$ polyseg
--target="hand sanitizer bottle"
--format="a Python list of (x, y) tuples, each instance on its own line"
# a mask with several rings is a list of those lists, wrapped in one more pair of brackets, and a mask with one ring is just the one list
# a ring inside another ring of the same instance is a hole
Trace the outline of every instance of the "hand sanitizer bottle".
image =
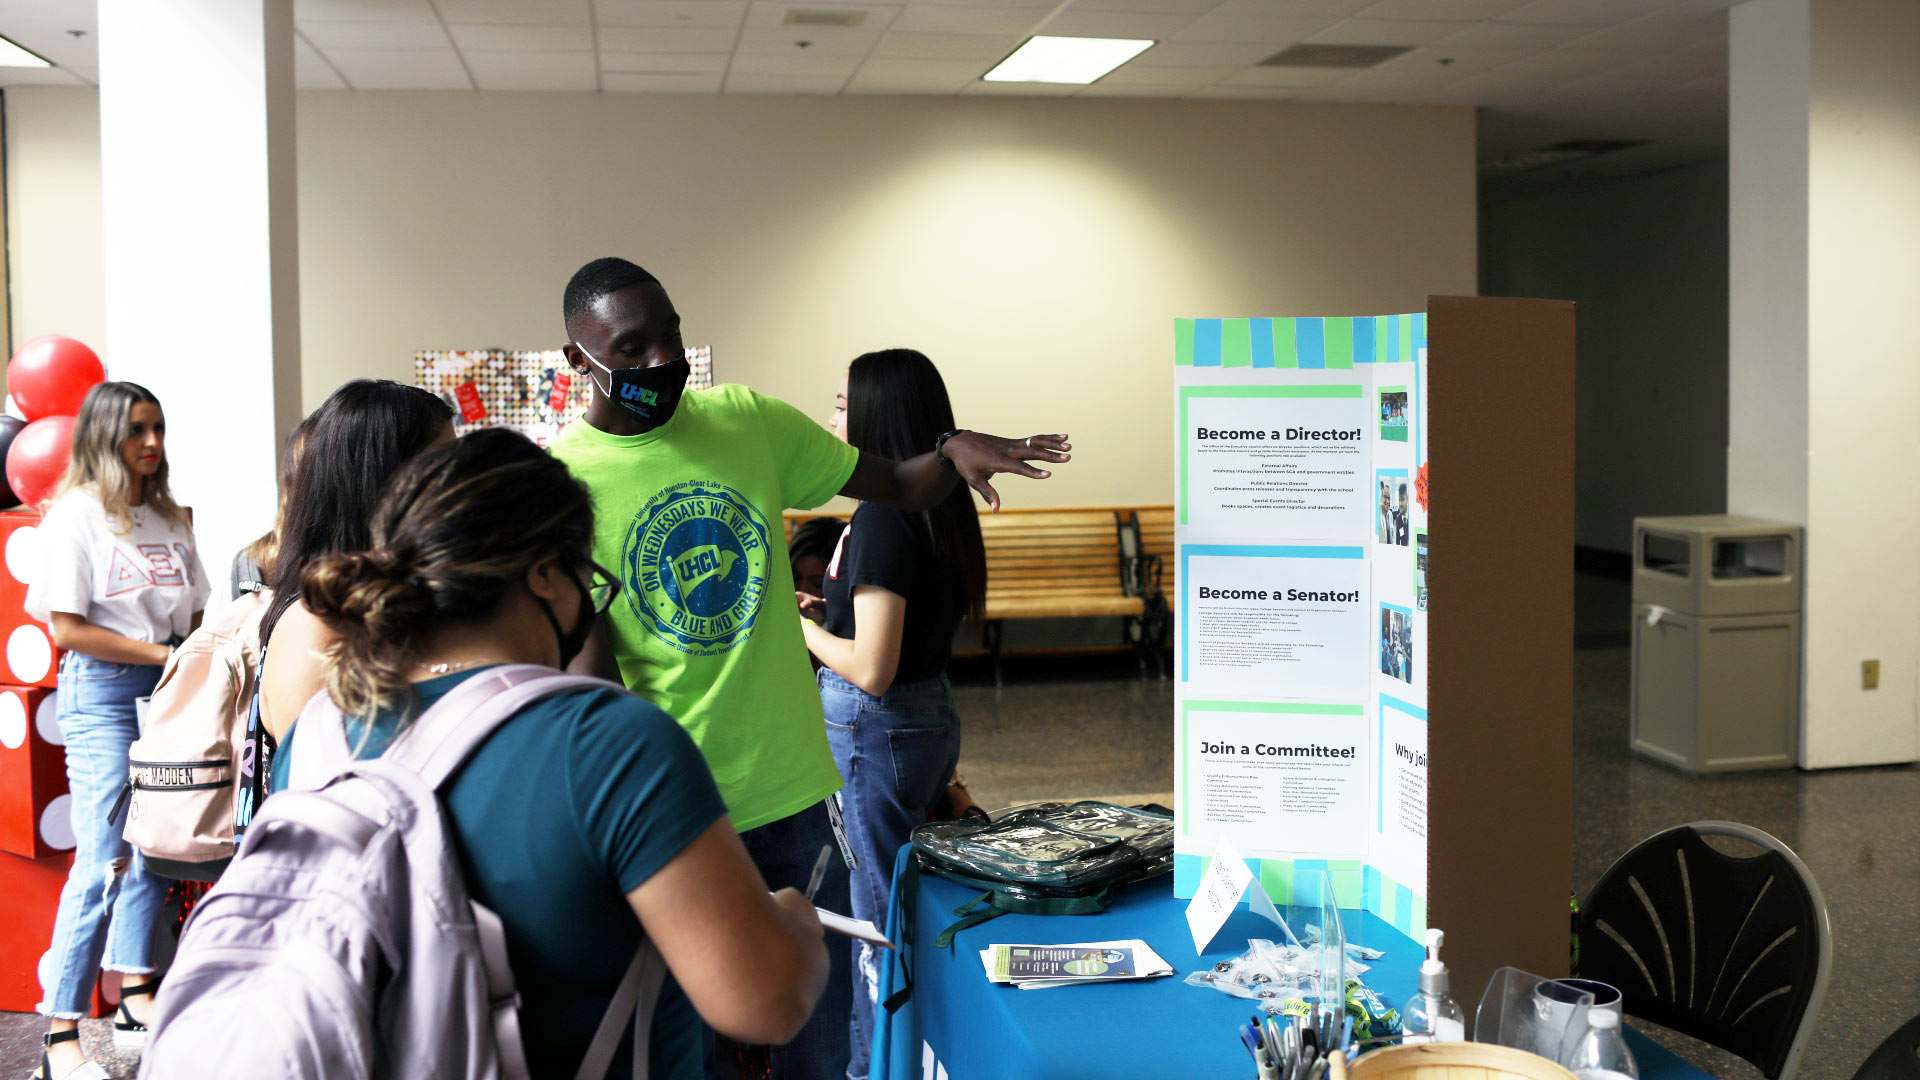
[(1444, 936), (1440, 929), (1429, 929), (1426, 934), (1427, 949), (1426, 957), (1421, 966), (1418, 995), (1408, 1002), (1403, 1012), (1404, 1043), (1465, 1041), (1464, 1015), (1460, 1007), (1448, 994), (1448, 970), (1438, 956)]

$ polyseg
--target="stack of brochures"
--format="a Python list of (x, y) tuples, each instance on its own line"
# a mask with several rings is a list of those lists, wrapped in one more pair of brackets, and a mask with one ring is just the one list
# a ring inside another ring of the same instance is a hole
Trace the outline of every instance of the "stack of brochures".
[(979, 953), (990, 981), (1026, 989), (1037, 989), (1084, 983), (1146, 979), (1172, 974), (1172, 968), (1141, 939), (1046, 945), (1022, 944), (995, 944)]

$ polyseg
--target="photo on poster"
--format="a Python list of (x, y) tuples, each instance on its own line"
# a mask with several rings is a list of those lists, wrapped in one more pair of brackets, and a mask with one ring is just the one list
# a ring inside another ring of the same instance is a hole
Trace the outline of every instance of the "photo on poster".
[(1409, 392), (1405, 386), (1381, 388), (1378, 395), (1380, 418), (1380, 438), (1386, 441), (1409, 442)]
[(1380, 607), (1380, 642), (1379, 669), (1381, 673), (1410, 684), (1414, 683), (1413, 628), (1411, 610), (1383, 603)]
[(1427, 610), (1428, 533), (1423, 530), (1414, 534), (1415, 560), (1415, 583), (1416, 605), (1419, 611)]
[(1376, 543), (1403, 547), (1409, 545), (1411, 512), (1408, 473), (1406, 469), (1382, 469), (1375, 472), (1376, 481), (1375, 522), (1374, 534)]

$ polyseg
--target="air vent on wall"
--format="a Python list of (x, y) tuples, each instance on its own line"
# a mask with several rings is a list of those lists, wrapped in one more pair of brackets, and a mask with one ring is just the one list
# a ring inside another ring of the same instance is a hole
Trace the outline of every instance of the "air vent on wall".
[(786, 9), (784, 25), (838, 27), (852, 27), (860, 25), (866, 17), (866, 12), (861, 10), (836, 10), (798, 7)]
[(1260, 62), (1258, 66), (1292, 68), (1296, 67), (1365, 69), (1370, 68), (1411, 51), (1413, 46), (1332, 44), (1311, 44), (1303, 43), (1291, 46)]

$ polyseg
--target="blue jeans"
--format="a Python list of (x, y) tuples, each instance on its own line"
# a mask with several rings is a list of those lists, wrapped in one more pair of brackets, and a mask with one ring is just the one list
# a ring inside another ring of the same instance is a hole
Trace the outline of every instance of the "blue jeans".
[(170, 882), (146, 871), (142, 858), (123, 840), (120, 827), (109, 823), (108, 815), (128, 778), (130, 744), (136, 738), (135, 699), (151, 694), (162, 668), (107, 662), (69, 651), (62, 658), (57, 691), (57, 721), (64, 738), (75, 848), (74, 860), (59, 903), (50, 949), (52, 982), (37, 1010), (57, 1019), (77, 1019), (91, 1015), (94, 983), (100, 969), (142, 975), (154, 971), (157, 924)]
[[(852, 915), (885, 926), (895, 856), (915, 826), (924, 823), (957, 767), (962, 736), (947, 677), (893, 684), (881, 697), (870, 695), (824, 666), (818, 673), (829, 743), (844, 781), (843, 810), (846, 829), (858, 863), (851, 880)], [(868, 1075), (876, 991), (876, 959), (867, 943), (853, 942), (856, 964), (851, 1025), (852, 1056), (848, 1077), (863, 1080)]]
[[(824, 801), (795, 814), (743, 832), (739, 838), (771, 891), (787, 887), (805, 891), (822, 846), (832, 848), (826, 874), (813, 899), (819, 907), (844, 913), (848, 900), (848, 874)], [(771, 1048), (771, 1076), (780, 1080), (837, 1080), (846, 1074), (849, 1051), (846, 1018), (852, 997), (851, 952), (843, 946), (846, 940), (830, 933), (826, 935), (830, 964), (829, 977), (810, 1019), (788, 1044)]]

